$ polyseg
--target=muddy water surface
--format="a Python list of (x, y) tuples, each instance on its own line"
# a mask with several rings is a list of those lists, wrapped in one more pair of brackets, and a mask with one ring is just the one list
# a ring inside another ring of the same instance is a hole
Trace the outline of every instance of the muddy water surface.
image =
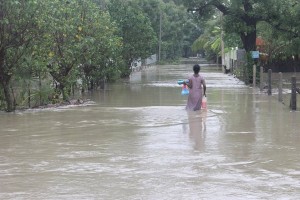
[(202, 72), (207, 81), (208, 110), (188, 113), (184, 109), (187, 98), (180, 95), (181, 89), (176, 80), (186, 78), (191, 72), (192, 65), (170, 65), (151, 67), (142, 72), (135, 72), (129, 80), (107, 86), (105, 90), (90, 94), (89, 98), (96, 103), (79, 107), (68, 107), (57, 109), (20, 112), (10, 114), (0, 113), (0, 199), (146, 199), (161, 199), (165, 200), (182, 199), (300, 199), (300, 112), (290, 112), (287, 106), (277, 102), (275, 97), (269, 97), (255, 89), (250, 88), (231, 76), (222, 74), (219, 68), (206, 65), (202, 67)]

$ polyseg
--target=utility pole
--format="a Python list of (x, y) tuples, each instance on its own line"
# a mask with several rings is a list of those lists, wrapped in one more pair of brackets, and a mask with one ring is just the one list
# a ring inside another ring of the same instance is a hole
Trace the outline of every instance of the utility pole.
[(162, 13), (160, 9), (160, 13), (159, 28), (159, 48), (158, 57), (158, 61), (162, 60), (161, 59), (161, 44), (162, 30)]
[(224, 65), (225, 67), (225, 60), (224, 45), (224, 40), (223, 36), (224, 38), (223, 23), (223, 14), (224, 13), (220, 12), (221, 18), (221, 57), (222, 61), (221, 62), (222, 72), (225, 72)]

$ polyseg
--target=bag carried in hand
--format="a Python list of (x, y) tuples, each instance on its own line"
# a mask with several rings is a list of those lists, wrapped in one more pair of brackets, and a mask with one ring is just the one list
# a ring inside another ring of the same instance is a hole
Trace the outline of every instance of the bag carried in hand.
[(189, 91), (187, 85), (183, 85), (181, 95), (189, 95)]
[(205, 96), (203, 96), (201, 106), (202, 109), (207, 109), (207, 97)]

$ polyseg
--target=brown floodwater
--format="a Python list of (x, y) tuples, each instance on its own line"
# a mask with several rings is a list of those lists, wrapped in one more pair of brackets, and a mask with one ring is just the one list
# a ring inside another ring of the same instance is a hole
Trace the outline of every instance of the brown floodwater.
[(129, 199), (158, 200), (235, 199), (300, 199), (300, 112), (291, 112), (287, 105), (278, 102), (276, 96), (268, 96), (257, 89), (250, 88), (232, 76), (223, 74), (219, 68), (204, 64), (201, 71), (206, 79), (207, 87), (208, 108), (206, 111), (186, 112), (184, 108), (187, 98), (181, 95), (181, 88), (177, 83), (177, 79), (185, 79), (192, 71), (192, 64), (179, 65), (153, 66), (141, 72), (134, 72), (130, 78), (121, 82), (107, 85), (105, 89), (86, 95), (94, 103), (77, 107), (67, 107), (11, 113), (0, 113), (0, 199), (73, 199)]

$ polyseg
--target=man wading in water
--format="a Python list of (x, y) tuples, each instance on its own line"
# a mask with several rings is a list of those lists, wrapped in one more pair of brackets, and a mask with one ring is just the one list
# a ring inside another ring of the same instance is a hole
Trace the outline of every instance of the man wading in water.
[(202, 98), (204, 94), (205, 97), (206, 95), (206, 86), (205, 79), (199, 74), (200, 70), (200, 65), (197, 64), (193, 66), (193, 68), (194, 74), (190, 76), (189, 81), (188, 83), (184, 82), (184, 84), (188, 86), (189, 90), (189, 94), (187, 103), (186, 108), (186, 110), (191, 111), (196, 111), (201, 109)]

